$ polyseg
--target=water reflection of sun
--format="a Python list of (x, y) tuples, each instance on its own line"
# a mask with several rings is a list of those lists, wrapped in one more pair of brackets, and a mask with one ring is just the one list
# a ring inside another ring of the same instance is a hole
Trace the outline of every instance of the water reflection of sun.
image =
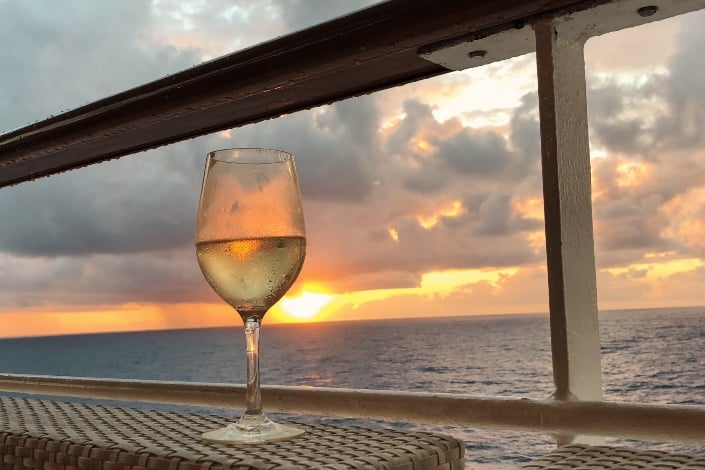
[(291, 319), (302, 320), (312, 320), (320, 310), (333, 299), (333, 296), (327, 294), (304, 291), (300, 295), (292, 297), (288, 296), (282, 298), (280, 303), (281, 309), (285, 315)]

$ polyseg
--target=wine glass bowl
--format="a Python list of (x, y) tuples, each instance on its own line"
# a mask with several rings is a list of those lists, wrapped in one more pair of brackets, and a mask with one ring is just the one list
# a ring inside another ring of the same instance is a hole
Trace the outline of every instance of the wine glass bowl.
[(238, 312), (244, 322), (247, 348), (247, 377), (246, 408), (240, 420), (221, 429), (204, 433), (203, 438), (210, 441), (229, 443), (260, 443), (286, 439), (302, 434), (303, 430), (296, 427), (272, 422), (262, 411), (259, 374), (259, 336), (260, 324), (266, 313), (289, 289), (299, 274), (305, 257), (306, 243), (303, 212), (293, 156), (282, 150), (254, 149), (229, 149), (210, 152), (207, 156), (196, 227), (196, 251), (199, 265), (208, 283), (221, 298)]

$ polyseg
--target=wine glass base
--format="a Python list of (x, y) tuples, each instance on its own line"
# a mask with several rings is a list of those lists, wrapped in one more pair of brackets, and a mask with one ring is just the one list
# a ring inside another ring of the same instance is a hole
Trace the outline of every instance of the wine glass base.
[(229, 444), (255, 444), (279, 441), (290, 439), (304, 434), (304, 430), (295, 426), (282, 424), (269, 421), (266, 425), (255, 427), (244, 427), (236, 423), (230, 424), (223, 428), (207, 432), (202, 435), (203, 439), (210, 442)]

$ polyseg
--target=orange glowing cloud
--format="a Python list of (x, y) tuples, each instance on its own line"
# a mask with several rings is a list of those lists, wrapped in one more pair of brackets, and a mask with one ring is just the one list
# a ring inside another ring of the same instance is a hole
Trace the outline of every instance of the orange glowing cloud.
[(670, 200), (661, 207), (661, 211), (669, 222), (669, 224), (664, 230), (663, 234), (667, 237), (679, 240), (691, 246), (700, 247), (705, 247), (705, 219), (701, 214), (703, 203), (705, 200), (705, 188), (693, 188), (682, 194), (677, 196)]
[(624, 162), (617, 165), (616, 169), (617, 177), (616, 184), (620, 187), (632, 187), (641, 185), (646, 180), (650, 177), (653, 172), (653, 165), (643, 162), (635, 161), (637, 162)]
[(520, 268), (488, 268), (486, 269), (449, 270), (429, 272), (423, 275), (419, 286), (407, 288), (379, 289), (351, 292), (338, 295), (329, 303), (329, 314), (341, 313), (342, 319), (356, 318), (354, 311), (363, 309), (367, 311), (375, 305), (384, 305), (372, 318), (392, 318), (413, 315), (406, 307), (401, 308), (410, 298), (419, 299), (431, 299), (446, 298), (457, 292), (467, 292), (475, 286), (483, 285), (482, 289), (488, 289), (495, 291), (502, 289), (501, 284), (518, 273)]
[[(512, 202), (513, 204), (513, 211), (523, 218), (527, 219), (544, 220), (543, 201), (541, 197), (529, 197), (525, 198), (514, 198)], [(525, 232), (523, 236), (535, 253), (543, 252), (545, 245), (545, 230), (542, 228), (537, 230)]]
[(433, 213), (426, 215), (420, 215), (416, 218), (420, 226), (427, 230), (431, 229), (436, 225), (437, 225), (441, 217), (453, 218), (468, 213), (460, 200), (454, 200)]
[(81, 334), (105, 332), (118, 332), (188, 328), (201, 328), (239, 325), (241, 321), (238, 315), (226, 304), (189, 304), (126, 304), (111, 306), (84, 307), (79, 310), (67, 307), (41, 310), (24, 310), (0, 313), (2, 324), (0, 331), (0, 338), (28, 336), (42, 336), (62, 334)]
[(513, 199), (513, 208), (515, 212), (524, 218), (529, 218), (543, 220), (544, 216), (543, 205), (543, 200), (539, 197), (529, 197), (525, 198), (517, 198)]
[(389, 227), (388, 226), (387, 231), (390, 237), (393, 241), (397, 242), (399, 241), (399, 237), (398, 232), (394, 227)]
[(444, 316), (459, 316), (489, 314), (543, 312), (547, 312), (547, 293), (545, 269), (528, 267), (524, 268), (490, 269), (441, 271), (427, 274), (419, 287), (403, 289), (384, 289), (353, 292), (336, 296), (327, 307), (327, 320), (354, 320), (384, 318), (400, 318)]
[(636, 274), (642, 282), (654, 285), (666, 279), (675, 275), (694, 271), (705, 266), (705, 261), (698, 258), (665, 259), (669, 254), (647, 254), (646, 259), (656, 259), (652, 262), (635, 263), (627, 266), (617, 267), (605, 269), (605, 271), (613, 275), (633, 276)]

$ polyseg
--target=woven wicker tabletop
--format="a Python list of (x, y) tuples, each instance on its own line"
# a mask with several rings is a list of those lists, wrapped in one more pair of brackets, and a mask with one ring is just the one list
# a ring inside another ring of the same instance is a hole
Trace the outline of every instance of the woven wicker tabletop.
[(677, 454), (654, 450), (639, 450), (617, 447), (577, 445), (569, 445), (560, 447), (552, 452), (522, 467), (529, 470), (599, 470), (603, 469), (654, 470), (705, 470), (705, 455), (695, 455)]
[(40, 469), (45, 470), (144, 470), (296, 469), (301, 468), (341, 469), (392, 469), (396, 470), (441, 469), (446, 470), (463, 468), (464, 447), (461, 441), (447, 436), (418, 432), (408, 432), (322, 425), (297, 424), (307, 431), (303, 436), (278, 443), (242, 446), (211, 444), (198, 438), (203, 431), (217, 428), (227, 424), (227, 420), (218, 416), (70, 403), (0, 396), (0, 470)]

